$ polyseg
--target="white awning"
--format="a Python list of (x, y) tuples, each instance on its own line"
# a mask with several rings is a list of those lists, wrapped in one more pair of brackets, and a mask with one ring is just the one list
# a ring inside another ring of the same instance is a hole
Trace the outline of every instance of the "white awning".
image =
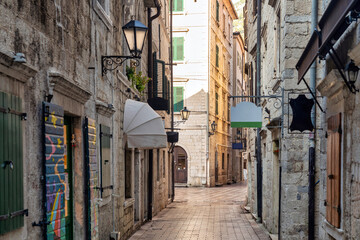
[(128, 99), (125, 103), (124, 118), (124, 132), (127, 136), (128, 146), (130, 148), (140, 148), (144, 149), (161, 148), (167, 148), (167, 137), (162, 119), (160, 115), (158, 114), (146, 103), (141, 102)]

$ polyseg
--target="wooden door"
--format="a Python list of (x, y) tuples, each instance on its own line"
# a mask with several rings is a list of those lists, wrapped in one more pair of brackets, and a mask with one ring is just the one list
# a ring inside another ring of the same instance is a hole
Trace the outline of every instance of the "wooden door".
[(178, 146), (174, 148), (174, 152), (175, 170), (175, 183), (187, 183), (187, 166), (188, 168), (187, 159), (187, 155), (184, 149)]

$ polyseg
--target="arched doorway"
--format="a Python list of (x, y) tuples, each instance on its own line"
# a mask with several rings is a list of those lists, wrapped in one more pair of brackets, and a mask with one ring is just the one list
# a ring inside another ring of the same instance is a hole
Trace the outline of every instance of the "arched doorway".
[(176, 146), (173, 153), (174, 154), (175, 168), (175, 183), (187, 183), (187, 171), (188, 167), (187, 158), (187, 154), (185, 150), (182, 147)]

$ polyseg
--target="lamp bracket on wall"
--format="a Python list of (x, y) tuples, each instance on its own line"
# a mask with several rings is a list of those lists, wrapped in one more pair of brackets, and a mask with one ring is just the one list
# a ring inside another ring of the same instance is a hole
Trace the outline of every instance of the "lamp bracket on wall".
[(132, 64), (135, 66), (139, 66), (140, 64), (140, 60), (139, 62), (140, 57), (138, 56), (102, 56), (101, 58), (101, 62), (102, 76), (104, 76), (108, 71), (112, 71), (114, 70), (123, 64), (126, 60), (130, 59), (134, 59), (136, 61)]
[(356, 88), (354, 84), (349, 81), (350, 80), (346, 78), (343, 65), (342, 64), (338, 55), (332, 45), (330, 48), (329, 54), (331, 58), (336, 66), (340, 74), (346, 85), (350, 91), (351, 93), (356, 94), (356, 92), (359, 92), (359, 89)]

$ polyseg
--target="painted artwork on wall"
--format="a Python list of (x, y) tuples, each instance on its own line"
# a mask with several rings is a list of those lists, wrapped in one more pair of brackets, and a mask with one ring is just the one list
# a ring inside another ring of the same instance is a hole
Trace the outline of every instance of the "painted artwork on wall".
[(46, 189), (46, 214), (48, 222), (46, 236), (48, 240), (59, 239), (65, 239), (66, 232), (65, 225), (65, 184), (66, 178), (64, 170), (64, 113), (62, 107), (52, 104), (44, 102), (43, 105), (44, 112), (45, 156), (45, 167)]

